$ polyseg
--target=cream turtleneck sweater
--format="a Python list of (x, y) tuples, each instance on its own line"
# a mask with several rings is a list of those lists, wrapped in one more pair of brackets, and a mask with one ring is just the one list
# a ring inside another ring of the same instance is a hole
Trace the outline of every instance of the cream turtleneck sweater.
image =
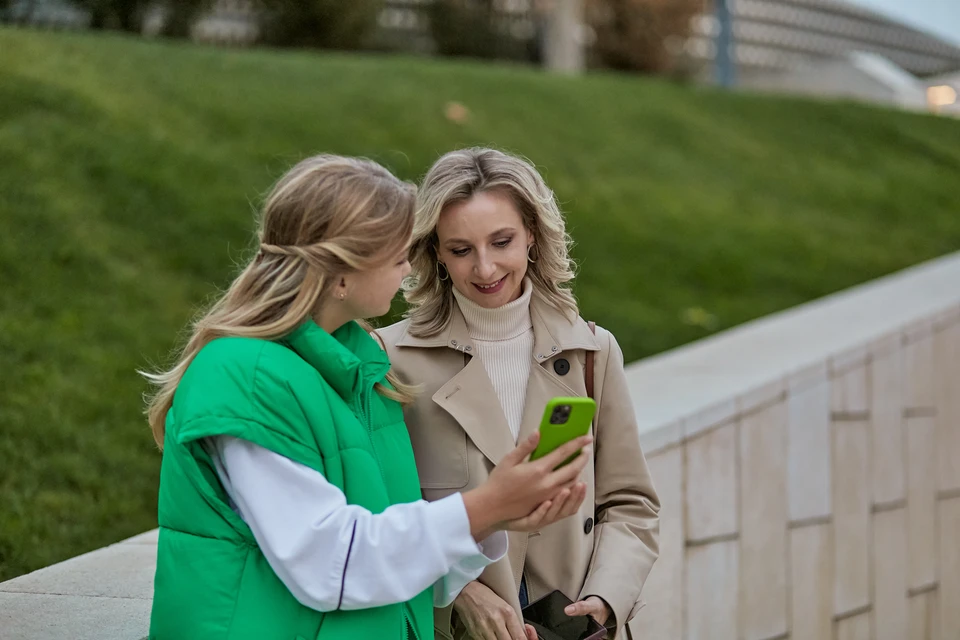
[(534, 339), (530, 310), (532, 283), (525, 278), (521, 296), (516, 300), (501, 307), (492, 309), (484, 308), (471, 301), (454, 289), (454, 294), (476, 348), (476, 357), (480, 358), (496, 392), (515, 442), (518, 438), (525, 402), (527, 383), (531, 371)]

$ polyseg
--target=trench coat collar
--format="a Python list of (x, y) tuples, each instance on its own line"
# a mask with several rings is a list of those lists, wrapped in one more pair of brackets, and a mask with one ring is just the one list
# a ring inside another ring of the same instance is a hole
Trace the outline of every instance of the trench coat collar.
[[(533, 359), (537, 362), (543, 362), (565, 351), (580, 349), (597, 352), (600, 348), (595, 335), (591, 332), (586, 322), (579, 317), (573, 319), (551, 306), (535, 292), (531, 300), (531, 320), (533, 325), (534, 339)], [(466, 322), (458, 305), (454, 302), (450, 320), (445, 328), (433, 336), (421, 338), (410, 335), (409, 325), (395, 345), (398, 347), (438, 348), (446, 347), (472, 355), (476, 353), (475, 341), (470, 337)]]

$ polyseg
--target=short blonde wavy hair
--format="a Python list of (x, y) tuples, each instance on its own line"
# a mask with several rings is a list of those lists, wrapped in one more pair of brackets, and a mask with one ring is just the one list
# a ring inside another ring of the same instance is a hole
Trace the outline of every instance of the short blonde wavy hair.
[(437, 225), (442, 212), (450, 205), (468, 200), (478, 193), (494, 191), (508, 196), (516, 207), (527, 230), (533, 234), (536, 260), (528, 265), (527, 273), (534, 286), (534, 295), (573, 320), (579, 313), (576, 300), (568, 285), (575, 277), (575, 265), (569, 255), (572, 240), (566, 231), (564, 218), (553, 193), (533, 165), (522, 158), (489, 148), (470, 148), (449, 152), (436, 161), (427, 173), (417, 193), (417, 210), (410, 257), (412, 272), (404, 286), (404, 297), (411, 306), (406, 315), (411, 321), (409, 332), (416, 337), (428, 337), (438, 334), (448, 325), (453, 311), (454, 301), (451, 281), (438, 278), (438, 248)]

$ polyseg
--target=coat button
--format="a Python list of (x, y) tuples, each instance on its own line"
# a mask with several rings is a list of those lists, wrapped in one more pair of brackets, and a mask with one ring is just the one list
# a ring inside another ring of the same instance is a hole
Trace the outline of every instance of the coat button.
[(594, 525), (593, 518), (588, 517), (584, 524), (584, 534), (590, 534), (593, 529)]
[(558, 375), (563, 376), (567, 374), (570, 370), (570, 365), (567, 359), (560, 358), (554, 362), (554, 370)]

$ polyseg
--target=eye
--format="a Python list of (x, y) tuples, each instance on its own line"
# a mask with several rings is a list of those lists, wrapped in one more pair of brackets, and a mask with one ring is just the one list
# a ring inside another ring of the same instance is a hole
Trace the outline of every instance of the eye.
[(469, 248), (461, 248), (459, 249), (453, 249), (452, 248), (451, 253), (455, 256), (461, 257), (465, 255), (469, 252)]
[(499, 248), (504, 248), (508, 246), (512, 241), (512, 238), (506, 238), (508, 239), (499, 240), (493, 243), (495, 244), (493, 245)]

